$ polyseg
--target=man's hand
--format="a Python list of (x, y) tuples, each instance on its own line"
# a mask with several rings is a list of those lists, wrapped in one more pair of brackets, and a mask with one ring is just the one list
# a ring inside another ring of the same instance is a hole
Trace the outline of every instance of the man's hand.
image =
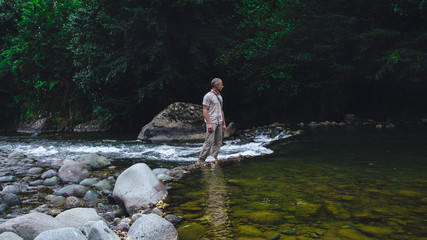
[(227, 128), (225, 124), (221, 127), (223, 128), (223, 132), (224, 132), (228, 129)]
[(208, 123), (207, 125), (208, 129), (208, 132), (213, 132), (213, 128), (212, 124)]

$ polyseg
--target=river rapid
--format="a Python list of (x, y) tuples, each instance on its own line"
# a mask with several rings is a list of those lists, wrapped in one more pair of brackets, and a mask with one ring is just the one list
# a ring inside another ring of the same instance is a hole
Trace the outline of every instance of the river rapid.
[[(6, 135), (0, 136), (0, 157), (6, 158), (11, 152), (19, 152), (24, 153), (28, 157), (44, 163), (53, 162), (57, 160), (71, 160), (78, 156), (83, 154), (94, 153), (107, 157), (114, 163), (120, 165), (129, 166), (135, 163), (143, 162), (147, 163), (150, 167), (174, 167), (182, 165), (188, 165), (197, 161), (197, 158), (202, 146), (202, 142), (188, 143), (147, 143), (137, 140), (135, 136), (126, 135), (102, 134), (89, 134), (47, 134), (36, 137), (32, 137), (28, 135)], [(273, 137), (260, 132), (255, 131), (250, 141), (243, 142), (239, 139), (229, 140), (225, 141), (220, 153), (219, 158), (227, 158), (241, 155), (248, 156), (257, 156), (265, 154), (270, 154), (274, 152), (265, 145), (275, 140), (289, 137), (291, 135), (283, 134)], [(211, 156), (206, 161), (212, 161)]]

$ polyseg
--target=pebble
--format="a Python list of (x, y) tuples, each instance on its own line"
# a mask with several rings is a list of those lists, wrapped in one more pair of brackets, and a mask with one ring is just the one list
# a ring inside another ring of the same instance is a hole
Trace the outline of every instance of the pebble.
[(30, 174), (40, 174), (43, 170), (43, 169), (39, 167), (35, 167), (28, 170), (29, 175)]
[(53, 177), (45, 179), (43, 182), (43, 185), (48, 186), (54, 186), (59, 184), (59, 178), (57, 176), (53, 176)]
[(91, 202), (99, 199), (100, 195), (98, 192), (92, 190), (88, 190), (90, 191), (87, 191), (84, 197), (85, 201), (87, 202)]
[(166, 218), (165, 219), (170, 222), (175, 226), (176, 226), (183, 220), (179, 217), (174, 215), (168, 215), (164, 217)]
[(2, 193), (2, 198), (7, 205), (12, 206), (19, 205), (21, 204), (21, 200), (20, 199), (16, 194), (12, 193), (4, 193), (3, 195)]
[(43, 182), (45, 181), (41, 180), (37, 180), (29, 182), (29, 185), (32, 186), (36, 186), (43, 185)]
[(41, 177), (43, 179), (51, 178), (55, 176), (57, 176), (57, 172), (54, 170), (51, 169), (47, 171), (42, 174)]
[(53, 206), (62, 206), (65, 202), (65, 197), (61, 196), (56, 196), (52, 198), (51, 202)]
[(7, 185), (9, 186), (5, 186), (2, 191), (2, 193), (7, 193), (7, 192), (11, 193), (18, 194), (22, 192), (20, 188), (18, 186), (14, 185)]
[(0, 177), (0, 183), (13, 182), (17, 181), (17, 178), (14, 176), (2, 176), (4, 177)]

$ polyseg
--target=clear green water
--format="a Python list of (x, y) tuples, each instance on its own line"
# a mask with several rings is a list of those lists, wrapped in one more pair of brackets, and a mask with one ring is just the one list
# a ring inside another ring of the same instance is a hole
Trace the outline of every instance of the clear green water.
[(173, 214), (183, 217), (183, 222), (179, 229), (182, 239), (222, 239), (278, 239), (279, 235), (283, 239), (427, 239), (427, 128), (414, 129), (406, 128), (382, 130), (370, 128), (324, 130), (310, 133), (277, 143), (273, 147), (275, 154), (249, 159), (239, 163), (235, 163), (209, 168), (190, 174), (179, 182), (173, 184), (166, 202), (171, 205), (166, 208), (167, 213)]

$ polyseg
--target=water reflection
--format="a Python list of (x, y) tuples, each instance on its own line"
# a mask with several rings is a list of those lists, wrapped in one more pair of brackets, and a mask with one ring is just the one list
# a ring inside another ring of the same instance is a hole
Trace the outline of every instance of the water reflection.
[(202, 180), (201, 182), (205, 184), (208, 191), (208, 197), (206, 203), (205, 219), (210, 226), (207, 235), (211, 235), (216, 236), (217, 239), (227, 239), (227, 237), (230, 233), (228, 225), (230, 221), (229, 220), (228, 213), (229, 209), (228, 190), (222, 169), (219, 165), (212, 165), (211, 167), (207, 167), (202, 169)]

